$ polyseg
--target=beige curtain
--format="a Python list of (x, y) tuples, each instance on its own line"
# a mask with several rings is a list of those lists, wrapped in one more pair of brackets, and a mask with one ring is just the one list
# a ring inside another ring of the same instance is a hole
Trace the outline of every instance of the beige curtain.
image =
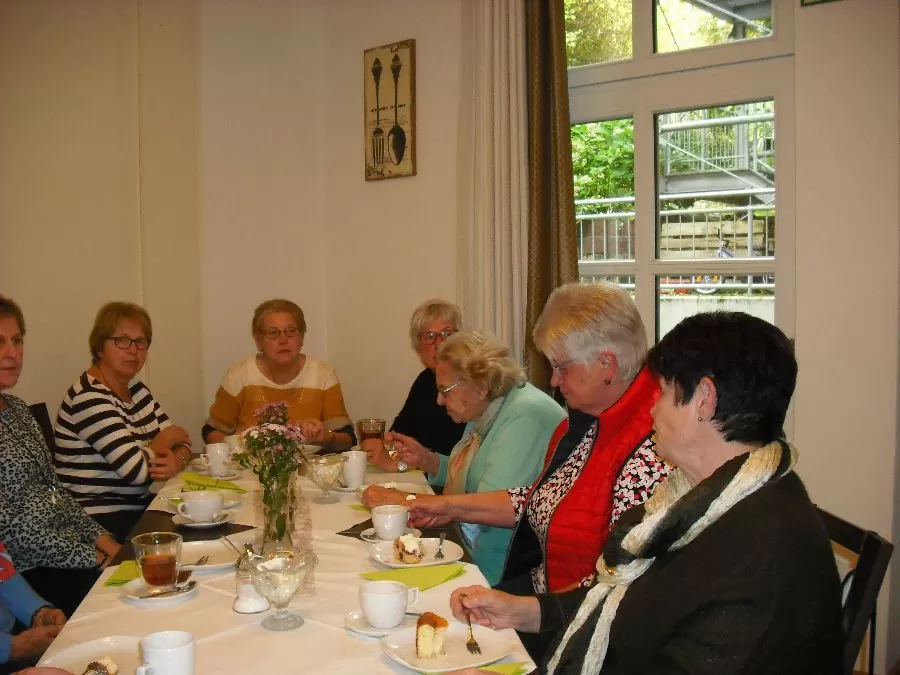
[(549, 391), (550, 367), (546, 359), (533, 345), (531, 332), (547, 298), (554, 288), (564, 283), (578, 280), (577, 253), (577, 236), (574, 213), (572, 168), (563, 0), (525, 0), (528, 151), (528, 211), (527, 278), (525, 321), (526, 342), (524, 363), (530, 382)]
[(524, 0), (464, 0), (462, 4), (463, 52), (458, 163), (459, 209), (458, 297), (467, 326), (491, 330), (510, 347), (519, 362), (524, 357), (526, 244), (528, 218), (525, 109)]

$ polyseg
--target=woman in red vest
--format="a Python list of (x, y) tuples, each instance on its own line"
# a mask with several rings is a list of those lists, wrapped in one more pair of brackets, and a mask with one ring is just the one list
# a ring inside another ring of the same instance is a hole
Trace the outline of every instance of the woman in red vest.
[(647, 352), (646, 332), (637, 309), (628, 294), (617, 285), (602, 283), (589, 285), (567, 284), (553, 291), (534, 329), (533, 340), (554, 366), (551, 382), (566, 399), (570, 416), (559, 425), (550, 442), (543, 471), (533, 485), (486, 493), (420, 498), (410, 505), (410, 517), (415, 526), (430, 527), (455, 520), (516, 528), (507, 556), (503, 579), (496, 587), (519, 595), (564, 590), (591, 582), (596, 562), (611, 526), (622, 512), (645, 501), (670, 470), (653, 452), (650, 408), (658, 397), (659, 387), (643, 366)]

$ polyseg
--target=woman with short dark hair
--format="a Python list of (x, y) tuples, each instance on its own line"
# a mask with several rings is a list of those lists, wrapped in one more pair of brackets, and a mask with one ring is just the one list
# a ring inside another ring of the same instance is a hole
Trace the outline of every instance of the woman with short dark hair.
[(842, 639), (839, 579), (828, 535), (794, 468), (798, 453), (784, 438), (783, 424), (796, 380), (797, 366), (789, 340), (780, 330), (758, 318), (742, 313), (719, 312), (688, 317), (666, 335), (649, 354), (648, 366), (661, 385), (661, 394), (652, 411), (659, 455), (678, 467), (644, 504), (624, 514), (607, 541), (596, 565), (597, 579), (593, 587), (567, 593), (520, 597), (478, 587), (459, 588), (451, 598), (452, 611), (461, 620), (470, 613), (473, 623), (558, 635), (541, 672), (598, 674), (659, 673), (786, 675), (836, 675), (841, 672)]

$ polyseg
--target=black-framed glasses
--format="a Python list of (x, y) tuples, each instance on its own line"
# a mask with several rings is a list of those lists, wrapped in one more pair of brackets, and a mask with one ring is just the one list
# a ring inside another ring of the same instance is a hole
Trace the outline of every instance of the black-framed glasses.
[(292, 326), (284, 329), (278, 329), (274, 328), (263, 331), (262, 332), (265, 338), (271, 341), (276, 341), (283, 335), (289, 339), (297, 337), (300, 333), (299, 328)]
[(458, 386), (465, 380), (459, 379), (454, 383), (446, 387), (437, 387), (438, 394), (446, 397), (449, 393), (451, 391)]
[(143, 337), (137, 338), (133, 338), (123, 335), (106, 337), (107, 340), (112, 340), (117, 347), (124, 350), (129, 348), (133, 343), (138, 350), (144, 351), (148, 349), (150, 345), (150, 341)]
[(457, 332), (455, 329), (444, 329), (440, 331), (424, 331), (419, 333), (419, 337), (422, 344), (429, 345), (434, 344), (438, 337), (443, 341), (447, 340), (452, 335)]

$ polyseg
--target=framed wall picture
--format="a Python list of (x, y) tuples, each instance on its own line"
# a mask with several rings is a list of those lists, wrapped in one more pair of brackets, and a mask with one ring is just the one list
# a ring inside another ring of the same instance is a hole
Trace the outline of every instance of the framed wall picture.
[(364, 50), (364, 125), (365, 177), (367, 181), (416, 175), (415, 100), (415, 40), (411, 39)]

